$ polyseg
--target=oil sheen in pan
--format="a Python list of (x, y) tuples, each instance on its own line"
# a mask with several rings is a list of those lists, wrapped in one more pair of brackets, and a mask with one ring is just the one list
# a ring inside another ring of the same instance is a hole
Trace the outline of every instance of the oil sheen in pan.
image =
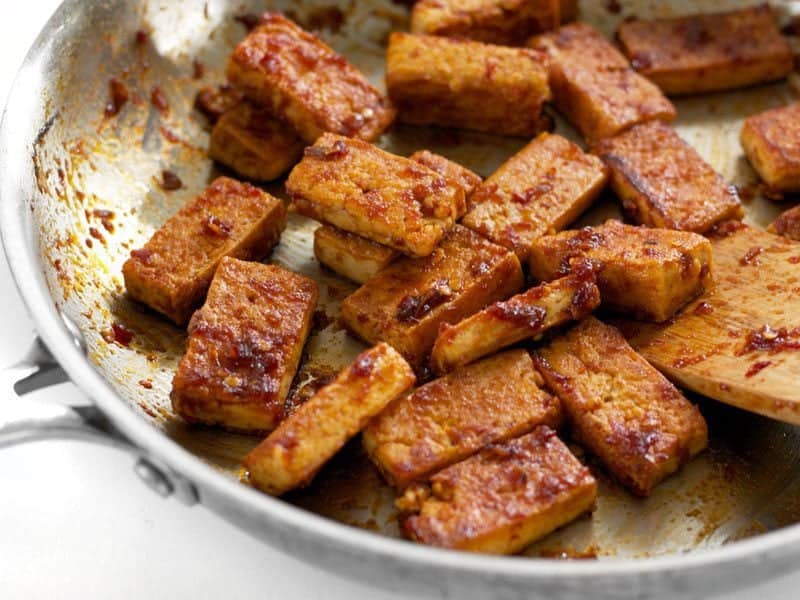
[[(192, 107), (198, 88), (221, 82), (225, 59), (245, 31), (242, 16), (263, 10), (262, 0), (236, 3), (215, 1), (174, 3), (161, 10), (156, 2), (128, 8), (130, 15), (108, 14), (109, 22), (140, 22), (140, 30), (75, 44), (64, 56), (73, 77), (59, 81), (46, 100), (52, 116), (35, 146), (35, 175), (39, 193), (30, 206), (40, 227), (38, 239), (50, 288), (59, 305), (80, 324), (89, 342), (92, 360), (142, 417), (231, 478), (240, 478), (240, 459), (260, 440), (206, 428), (188, 427), (172, 415), (168, 397), (173, 370), (185, 347), (185, 333), (125, 298), (120, 269), (130, 250), (140, 245), (161, 222), (217, 174), (205, 155), (208, 127)], [(597, 511), (528, 548), (527, 554), (570, 557), (659, 555), (715, 546), (800, 520), (800, 484), (793, 474), (799, 457), (793, 428), (697, 398), (710, 426), (711, 448), (644, 500), (633, 498), (588, 462), (601, 482)], [(293, 214), (280, 246), (270, 260), (319, 280), (322, 293), (314, 329), (290, 402), (301, 402), (362, 348), (337, 326), (338, 304), (354, 287), (319, 268), (311, 253), (314, 223)], [(743, 117), (791, 99), (791, 84), (777, 84), (735, 92), (677, 100), (679, 132), (729, 180), (740, 186), (751, 186), (756, 177), (741, 156), (737, 136)], [(384, 485), (356, 442), (350, 444), (306, 489), (289, 495), (289, 501), (336, 520), (392, 536), (399, 535), (391, 490)], [(275, 1), (271, 6), (288, 10), (303, 24), (321, 28), (321, 35), (381, 85), (385, 40), (390, 30), (407, 28), (406, 8), (389, 0), (342, 2), (310, 0), (303, 2)], [(527, 141), (433, 128), (399, 127), (380, 142), (387, 150), (406, 155), (423, 147), (443, 154), (486, 176)], [(620, 2), (621, 10), (608, 11), (604, 2), (581, 2), (582, 17), (611, 35), (620, 20), (632, 14), (643, 17), (732, 8), (747, 2)], [(779, 210), (760, 197), (748, 202), (748, 221), (764, 226)], [(607, 197), (578, 223), (595, 223), (619, 213), (615, 201)], [(117, 80), (115, 106), (106, 112), (111, 79)], [(162, 186), (164, 170), (173, 173), (182, 184)], [(557, 118), (557, 132), (578, 139), (567, 124)], [(282, 184), (267, 188), (282, 196)]]

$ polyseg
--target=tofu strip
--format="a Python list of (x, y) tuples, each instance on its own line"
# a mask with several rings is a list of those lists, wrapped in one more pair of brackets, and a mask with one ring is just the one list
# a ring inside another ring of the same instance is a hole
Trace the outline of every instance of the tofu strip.
[(556, 427), (561, 423), (561, 410), (557, 399), (539, 387), (539, 376), (528, 353), (523, 350), (512, 350), (459, 369), (448, 375), (424, 385), (408, 395), (395, 400), (366, 427), (363, 437), (364, 446), (369, 455), (390, 483), (401, 489), (416, 481), (424, 481), (434, 472), (466, 458), (488, 444), (520, 436), (543, 424)]
[(135, 299), (162, 313), (178, 325), (184, 325), (198, 306), (202, 304), (218, 264), (226, 256), (249, 260), (261, 259), (276, 245), (286, 224), (286, 210), (283, 202), (251, 185), (220, 176), (200, 195), (186, 203), (180, 210), (157, 230), (143, 248), (132, 251), (130, 259), (122, 266), (127, 292)]
[(527, 435), (504, 443), (489, 446), (478, 454), (434, 475), (430, 486), (414, 486), (397, 504), (407, 513), (401, 520), (403, 531), (412, 540), (439, 547), (495, 554), (512, 554), (592, 509), (596, 498), (597, 484), (587, 468), (576, 459), (551, 429), (543, 425)]
[(358, 355), (354, 362), (342, 371), (333, 382), (320, 390), (279, 425), (277, 429), (244, 459), (244, 465), (249, 472), (250, 481), (258, 488), (270, 494), (279, 495), (309, 482), (324, 464), (364, 427), (369, 419), (377, 414), (391, 401), (411, 387), (415, 381), (414, 373), (404, 359), (388, 344), (382, 343)]
[(548, 330), (574, 320), (582, 319), (600, 305), (600, 293), (591, 272), (571, 275), (533, 288), (506, 301), (496, 303), (455, 325), (443, 325), (432, 350), (431, 361), (434, 372), (445, 373), (521, 341), (538, 337)]
[(564, 336), (555, 340), (535, 356), (536, 364), (548, 385), (561, 398), (575, 437), (624, 485), (636, 495), (647, 496), (658, 483), (677, 470), (708, 445), (708, 432), (706, 422), (696, 407), (660, 373), (631, 348), (619, 331), (589, 316)]
[(318, 298), (318, 286), (314, 281), (273, 265), (224, 258), (217, 269), (205, 305), (194, 314), (190, 323), (187, 352), (178, 365), (170, 395), (175, 412), (188, 422), (220, 425), (232, 430), (259, 433), (273, 430), (285, 416), (284, 404), (300, 362)]

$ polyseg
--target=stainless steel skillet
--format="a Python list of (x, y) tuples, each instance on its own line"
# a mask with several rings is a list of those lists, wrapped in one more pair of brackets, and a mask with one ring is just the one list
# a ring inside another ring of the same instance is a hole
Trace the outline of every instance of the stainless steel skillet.
[[(185, 341), (181, 332), (125, 300), (118, 269), (127, 254), (188, 197), (204, 186), (213, 171), (203, 152), (207, 134), (202, 120), (191, 108), (197, 87), (217, 81), (225, 55), (245, 31), (232, 17), (264, 8), (263, 2), (69, 0), (60, 8), (32, 48), (14, 87), (0, 133), (0, 216), (4, 242), (13, 274), (48, 352), (40, 344), (4, 381), (38, 372), (16, 388), (21, 392), (59, 377), (59, 367), (93, 400), (96, 408), (71, 410), (10, 400), (0, 403), (0, 445), (55, 435), (86, 438), (127, 447), (137, 458), (137, 471), (157, 490), (191, 504), (199, 502), (262, 540), (325, 568), (394, 589), (474, 597), (639, 597), (649, 593), (702, 595), (752, 583), (794, 567), (800, 553), (797, 468), (800, 436), (795, 428), (701, 400), (714, 437), (712, 449), (646, 501), (635, 500), (604, 478), (597, 513), (542, 541), (522, 557), (494, 558), (437, 551), (397, 540), (389, 493), (353, 445), (306, 491), (285, 501), (268, 498), (238, 482), (238, 460), (257, 439), (186, 427), (172, 417), (166, 397), (172, 369)], [(678, 102), (680, 131), (729, 179), (745, 185), (752, 177), (734, 140), (741, 117), (791, 97), (788, 86), (778, 85)], [(388, 29), (405, 27), (403, 9), (388, 1), (309, 1), (270, 3), (294, 11), (299, 20), (323, 27), (323, 35), (375, 78), (381, 78), (382, 42)], [(323, 283), (323, 311), (298, 388), (308, 391), (358, 348), (330, 322), (348, 285), (319, 270), (309, 257), (309, 222), (296, 218), (273, 259), (316, 277)], [(383, 143), (400, 154), (428, 146), (487, 174), (525, 141), (400, 127)], [(620, 15), (605, 12), (604, 3), (584, 2), (583, 17), (608, 31), (625, 14), (720, 9), (720, 2), (626, 2)], [(130, 99), (115, 118), (104, 116), (110, 78), (125, 82)], [(155, 183), (164, 168), (176, 171), (186, 186), (168, 194)], [(541, 554), (598, 554), (598, 561), (542, 561)], [(756, 199), (749, 207), (750, 219), (763, 224), (770, 216), (767, 204)], [(168, 115), (156, 110), (148, 100), (157, 85), (170, 101)], [(593, 221), (615, 207), (609, 201), (586, 218)], [(194, 59), (206, 66), (203, 79), (195, 79)]]

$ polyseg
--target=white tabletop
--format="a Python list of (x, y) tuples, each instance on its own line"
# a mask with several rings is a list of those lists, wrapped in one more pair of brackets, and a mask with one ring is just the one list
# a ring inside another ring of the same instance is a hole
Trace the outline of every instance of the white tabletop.
[[(0, 450), (0, 598), (188, 598), (195, 600), (206, 598), (315, 599), (388, 600), (402, 597), (346, 581), (279, 554), (198, 507), (188, 509), (173, 500), (163, 500), (144, 486), (132, 473), (132, 458), (117, 451), (74, 442), (47, 442)], [(3, 12), (0, 29), (0, 101), (5, 99), (16, 69), (39, 29), (56, 6), (59, 0), (26, 0)], [(0, 366), (14, 362), (32, 338), (32, 326), (11, 283), (5, 257), (0, 258)], [(792, 597), (800, 585), (800, 572), (734, 596), (733, 600), (757, 597), (764, 600)], [(80, 393), (70, 383), (31, 396), (31, 401), (69, 394), (79, 399)]]

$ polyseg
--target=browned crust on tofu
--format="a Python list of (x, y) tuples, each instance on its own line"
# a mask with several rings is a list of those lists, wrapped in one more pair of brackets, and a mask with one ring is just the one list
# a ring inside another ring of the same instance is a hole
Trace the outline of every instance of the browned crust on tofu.
[(413, 540), (439, 547), (496, 554), (512, 554), (592, 509), (596, 498), (597, 484), (590, 473), (548, 427), (542, 426), (523, 437), (489, 447), (467, 460), (452, 466), (433, 476), (430, 490), (414, 490), (415, 513), (400, 520), (404, 533)]
[(793, 70), (792, 47), (779, 31), (775, 17), (769, 5), (765, 5), (727, 12), (702, 14), (659, 20), (635, 20), (622, 23), (617, 35), (623, 50), (636, 69), (661, 88), (665, 93), (673, 95), (690, 94), (732, 89), (782, 79)]
[(221, 116), (212, 130), (208, 153), (210, 158), (230, 168), (239, 175), (255, 181), (271, 181), (281, 176), (300, 160), (305, 144), (289, 126), (273, 117), (272, 115), (248, 102), (241, 102)]
[(195, 99), (195, 107), (207, 117), (212, 124), (216, 123), (223, 114), (231, 110), (244, 100), (243, 93), (229, 84), (223, 84), (216, 87), (204, 87), (199, 90)]
[(800, 241), (800, 205), (786, 211), (779, 216), (768, 228), (769, 232), (785, 237), (792, 240)]
[(341, 307), (342, 321), (354, 334), (370, 343), (385, 341), (392, 345), (417, 369), (423, 365), (434, 342), (440, 325), (458, 322), (494, 302), (507, 298), (521, 290), (524, 280), (519, 260), (513, 253), (488, 241), (466, 228), (456, 225), (430, 257), (416, 259), (403, 257), (381, 271), (358, 290), (343, 301)]
[(388, 101), (354, 66), (314, 35), (305, 31), (278, 13), (262, 15), (261, 22), (235, 49), (228, 62), (227, 78), (253, 101), (262, 105), (283, 120), (291, 124), (308, 143), (313, 143), (324, 131), (369, 140), (377, 139), (393, 120), (396, 113)]
[(345, 278), (363, 284), (392, 262), (400, 255), (398, 251), (328, 225), (323, 225), (315, 230), (314, 239), (314, 253), (319, 262)]
[(657, 484), (705, 448), (707, 444), (707, 426), (700, 412), (668, 381), (629, 346), (618, 330), (602, 323), (593, 317), (589, 317), (564, 336), (555, 340), (534, 358), (549, 387), (560, 397), (576, 438), (592, 452), (615, 477), (637, 495), (647, 496)]
[(768, 110), (750, 117), (745, 120), (740, 137), (742, 146), (750, 163), (762, 179), (772, 191), (793, 193), (800, 192), (800, 102)]
[(418, 125), (435, 125), (468, 129), (506, 135), (529, 137), (541, 129), (541, 110), (544, 103), (551, 98), (545, 54), (531, 49), (502, 47), (476, 42), (394, 32), (390, 37), (387, 55), (386, 78), (389, 96), (398, 109), (399, 120)]
[(363, 434), (364, 448), (389, 482), (401, 489), (416, 481), (424, 481), (433, 473), (470, 456), (487, 444), (513, 438), (526, 433), (542, 423), (557, 428), (562, 418), (559, 401), (538, 386), (539, 376), (527, 351), (513, 350), (470, 365), (424, 385), (408, 395), (397, 399), (368, 424)]
[(532, 34), (557, 28), (560, 22), (575, 17), (575, 0), (419, 0), (413, 7), (411, 15), (411, 33), (472, 39), (484, 42), (506, 45), (517, 45), (522, 43)]
[(611, 170), (611, 184), (630, 218), (643, 225), (704, 233), (717, 223), (731, 219), (742, 219), (744, 212), (735, 187), (729, 184), (688, 144), (668, 125), (655, 121), (639, 125), (615, 137), (599, 142), (593, 151), (604, 160)]
[(134, 250), (122, 269), (128, 294), (133, 298), (164, 314), (178, 325), (185, 324), (196, 307), (202, 303), (218, 264), (224, 256), (246, 259), (259, 259), (266, 255), (278, 242), (286, 223), (286, 209), (281, 201), (250, 185), (221, 176), (199, 196), (185, 204), (179, 211), (157, 230), (143, 248)]
[(693, 233), (626, 225), (609, 219), (602, 225), (540, 238), (533, 247), (530, 264), (531, 274), (541, 280), (551, 280), (577, 269), (584, 269), (587, 263), (595, 272), (604, 305), (629, 317), (659, 322), (665, 321), (711, 285), (713, 264), (711, 244), (705, 237)]
[(329, 384), (321, 389), (287, 418), (258, 446), (246, 456), (243, 462), (249, 473), (249, 480), (259, 489), (270, 494), (279, 495), (297, 487), (308, 484), (321, 467), (390, 402), (412, 386), (417, 378), (404, 359), (387, 344), (380, 344), (362, 353)]
[(591, 205), (604, 188), (608, 178), (608, 170), (599, 158), (585, 153), (576, 145), (559, 135), (543, 133), (505, 163), (472, 193), (469, 202), (470, 210), (461, 223), (497, 243), (515, 251), (522, 262), (527, 260), (532, 245), (539, 236), (557, 232), (567, 226)]
[(463, 188), (421, 164), (386, 152), (364, 141), (326, 133), (311, 147), (307, 148), (303, 160), (293, 169), (286, 183), (286, 189), (299, 213), (396, 249), (411, 256), (426, 256), (431, 254), (445, 234), (464, 211), (466, 202)]
[(445, 373), (526, 339), (539, 337), (548, 330), (585, 317), (600, 305), (601, 297), (592, 270), (587, 270), (530, 289), (503, 302), (498, 302), (453, 326), (442, 325), (431, 353), (431, 365), (434, 372)]
[(284, 416), (284, 403), (301, 358), (304, 344), (309, 332), (318, 296), (317, 284), (311, 280), (276, 266), (225, 258), (221, 262), (213, 281), (205, 305), (195, 313), (189, 326), (188, 348), (176, 371), (170, 396), (175, 412), (188, 421), (221, 425), (234, 430), (260, 432), (272, 430)]
[(623, 54), (601, 33), (589, 24), (581, 22), (576, 22), (560, 28), (554, 32), (534, 37), (528, 42), (529, 46), (541, 49), (547, 52), (554, 64), (566, 65), (580, 63), (586, 70), (617, 70), (630, 68), (630, 64)]
[(461, 186), (464, 190), (467, 197), (472, 193), (474, 189), (482, 183), (482, 178), (477, 174), (463, 166), (442, 156), (426, 150), (421, 150), (412, 154), (409, 159), (419, 163), (433, 170)]
[(550, 82), (556, 106), (589, 142), (615, 135), (636, 124), (653, 120), (672, 121), (676, 115), (675, 108), (657, 87), (632, 69), (625, 58), (602, 35), (586, 24), (577, 23), (561, 28), (558, 32), (535, 37), (530, 42), (530, 46), (546, 50), (550, 59)]

